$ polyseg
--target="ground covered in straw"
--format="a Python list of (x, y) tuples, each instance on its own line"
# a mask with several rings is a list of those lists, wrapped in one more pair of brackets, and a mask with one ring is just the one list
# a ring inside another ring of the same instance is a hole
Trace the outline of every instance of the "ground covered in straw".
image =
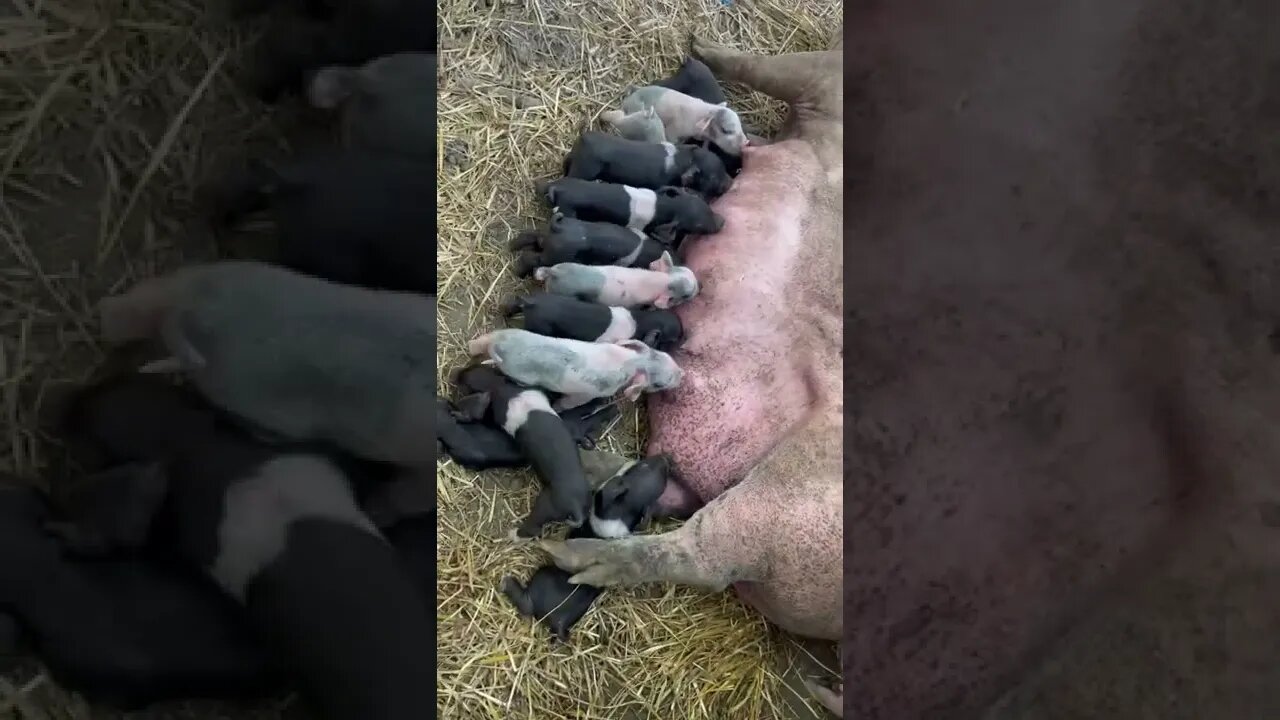
[[(328, 131), (302, 118), (293, 105), (274, 110), (245, 97), (239, 82), (246, 51), (261, 29), (260, 24), (231, 25), (219, 17), (218, 3), (206, 0), (0, 0), (0, 431), (0, 474), (43, 483), (55, 451), (42, 442), (36, 423), (43, 397), (62, 383), (83, 379), (102, 356), (93, 336), (93, 305), (102, 295), (183, 263), (212, 257), (215, 249), (201, 208), (205, 184), (250, 155), (273, 158)], [(133, 720), (260, 720), (303, 717), (292, 698), (246, 706), (182, 703), (126, 715), (93, 708), (55, 686), (38, 669), (27, 667), (0, 678), (0, 720), (104, 720), (127, 717)], [(257, 242), (250, 234), (245, 249)]]
[[(620, 99), (628, 84), (642, 84), (673, 71), (682, 59), (691, 29), (734, 48), (769, 53), (825, 48), (840, 19), (841, 5), (817, 0), (764, 0), (722, 3), (705, 0), (624, 0), (609, 3), (472, 0), (442, 0), (440, 6), (439, 173), (440, 387), (447, 392), (446, 374), (464, 360), (466, 340), (499, 324), (496, 303), (521, 286), (510, 274), (506, 241), (518, 231), (545, 221), (547, 211), (532, 190), (534, 180), (555, 175), (578, 130)], [(607, 592), (577, 627), (570, 647), (552, 645), (545, 630), (518, 616), (496, 589), (504, 573), (526, 576), (544, 560), (535, 547), (510, 543), (506, 535), (528, 509), (533, 496), (530, 477), (513, 473), (474, 474), (444, 460), (438, 468), (438, 706), (442, 718), (754, 719), (815, 717), (795, 681), (800, 673), (818, 673), (824, 648), (800, 645), (767, 625), (729, 593), (711, 596), (685, 588), (651, 587)], [(770, 131), (781, 120), (780, 107), (762, 96), (730, 86), (730, 101), (756, 131)], [(638, 411), (627, 405), (622, 422), (608, 434), (607, 447), (634, 457), (640, 452)]]

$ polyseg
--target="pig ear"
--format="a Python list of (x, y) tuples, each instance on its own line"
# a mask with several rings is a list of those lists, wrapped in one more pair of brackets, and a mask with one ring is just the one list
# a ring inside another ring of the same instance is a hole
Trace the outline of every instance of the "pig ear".
[(710, 114), (705, 117), (696, 123), (696, 128), (699, 134), (704, 134), (709, 127), (714, 116)]
[(722, 101), (716, 104), (719, 107), (727, 107), (727, 101)]
[(644, 342), (633, 339), (624, 340), (618, 341), (614, 344), (639, 352), (648, 352), (650, 348)]
[(667, 272), (675, 265), (670, 251), (664, 251), (661, 256), (650, 264), (649, 269), (658, 272)]
[(648, 375), (644, 370), (639, 370), (633, 376), (631, 382), (624, 391), (624, 397), (631, 401), (637, 400), (643, 392), (648, 383)]
[(348, 99), (356, 88), (359, 78), (359, 69), (343, 66), (328, 66), (321, 69), (315, 73), (308, 89), (308, 100), (313, 107), (329, 110), (333, 109)]
[(653, 306), (658, 309), (670, 309), (672, 301), (671, 295), (668, 292), (664, 292), (654, 300)]

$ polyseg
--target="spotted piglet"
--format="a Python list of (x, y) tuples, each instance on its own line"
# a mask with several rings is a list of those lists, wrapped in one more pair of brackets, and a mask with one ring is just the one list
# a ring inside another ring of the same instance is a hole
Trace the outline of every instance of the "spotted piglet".
[(630, 114), (653, 108), (663, 123), (669, 142), (699, 141), (706, 140), (715, 144), (729, 154), (739, 155), (747, 141), (739, 116), (723, 102), (713, 104), (681, 92), (664, 87), (653, 85), (635, 89), (621, 104), (621, 113)]
[(526, 386), (543, 388), (564, 395), (554, 404), (557, 410), (576, 407), (595, 398), (611, 397), (620, 392), (633, 401), (643, 393), (676, 388), (682, 380), (683, 372), (668, 354), (653, 349), (638, 340), (627, 340), (616, 343), (592, 343), (540, 335), (519, 329), (501, 329), (471, 340), (469, 351), (472, 356), (488, 356), (486, 362), (516, 382)]
[(609, 266), (590, 266), (573, 263), (565, 263), (537, 269), (533, 275), (549, 292), (610, 306), (626, 308), (649, 307), (665, 309), (677, 306), (695, 297), (699, 290), (699, 283), (690, 268), (675, 265), (669, 252), (665, 252), (646, 269)]

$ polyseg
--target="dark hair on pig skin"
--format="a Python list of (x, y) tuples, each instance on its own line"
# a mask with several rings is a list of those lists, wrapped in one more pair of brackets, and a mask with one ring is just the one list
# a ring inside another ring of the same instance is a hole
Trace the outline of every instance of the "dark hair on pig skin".
[(192, 573), (140, 555), (84, 561), (64, 556), (56, 540), (44, 531), (51, 512), (38, 491), (15, 483), (0, 483), (0, 607), (5, 608), (4, 625), (11, 628), (16, 620), (29, 646), (59, 685), (84, 695), (90, 701), (130, 711), (160, 701), (194, 698), (250, 699), (278, 690), (283, 678), (243, 616), (242, 611)]
[(727, 102), (727, 99), (715, 75), (705, 63), (692, 56), (686, 56), (680, 67), (670, 76), (652, 84), (667, 88), (697, 98), (713, 105)]
[(288, 13), (277, 13), (261, 42), (250, 81), (258, 97), (267, 102), (275, 102), (284, 93), (301, 91), (318, 68), (329, 65), (361, 65), (378, 57), (405, 52), (434, 52), (436, 48), (436, 4), (425, 0), (335, 0), (329, 13), (311, 13), (310, 17)]
[[(589, 525), (571, 530), (567, 538), (623, 537), (636, 529), (647, 517), (665, 487), (669, 458), (665, 456), (653, 456), (626, 465), (607, 481), (593, 496), (591, 521)], [(561, 642), (568, 642), (570, 629), (577, 623), (603, 591), (597, 587), (569, 582), (572, 575), (551, 563), (537, 569), (525, 585), (511, 575), (501, 581), (500, 590), (522, 615), (533, 618), (547, 626), (553, 636)]]
[(357, 151), (326, 151), (305, 156), (275, 169), (258, 162), (216, 191), (213, 199), (215, 228), (224, 231), (251, 213), (268, 210), (275, 223), (279, 246), (276, 262), (285, 267), (330, 281), (376, 289), (435, 294), (437, 288), (435, 189), (434, 168), (411, 158)]

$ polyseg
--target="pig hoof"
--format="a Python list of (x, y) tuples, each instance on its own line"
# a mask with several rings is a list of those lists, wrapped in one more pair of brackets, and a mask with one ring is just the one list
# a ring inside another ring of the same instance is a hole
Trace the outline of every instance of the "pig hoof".
[(843, 703), (842, 688), (838, 683), (835, 689), (827, 688), (806, 677), (803, 681), (806, 687), (821, 705), (836, 717), (843, 718)]
[(514, 528), (509, 531), (508, 536), (509, 540), (518, 543), (527, 543), (535, 539), (533, 536), (528, 537), (520, 535), (518, 529)]
[(627, 552), (631, 546), (624, 540), (572, 539), (566, 541), (541, 541), (540, 545), (552, 558), (556, 565), (565, 571), (575, 573), (570, 579), (570, 583), (602, 587), (637, 582), (638, 576)]

